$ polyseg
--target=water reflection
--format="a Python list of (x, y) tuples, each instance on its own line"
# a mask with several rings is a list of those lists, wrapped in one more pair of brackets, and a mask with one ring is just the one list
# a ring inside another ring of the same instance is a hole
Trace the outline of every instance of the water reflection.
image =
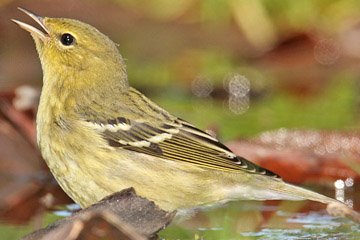
[(65, 217), (72, 215), (74, 212), (79, 210), (82, 208), (77, 204), (69, 204), (64, 207), (66, 208), (62, 210), (54, 211), (53, 213), (58, 216)]
[[(360, 239), (360, 229), (357, 223), (343, 217), (332, 217), (325, 211), (326, 205), (320, 203), (309, 201), (267, 201), (263, 202), (255, 201), (235, 201), (210, 209), (205, 209), (197, 213), (193, 218), (177, 224), (178, 229), (181, 228), (183, 232), (188, 232), (182, 237), (191, 239), (197, 236), (207, 239), (315, 239)], [(307, 186), (307, 187), (328, 196), (334, 196), (334, 191), (337, 195), (336, 198), (343, 201), (350, 206), (358, 204), (356, 200), (360, 193), (353, 191), (354, 181), (351, 177), (344, 180), (338, 180), (334, 182), (334, 188)], [(173, 225), (168, 227), (161, 236), (168, 238), (176, 237), (176, 227)]]
[(357, 236), (358, 237), (360, 233), (359, 229), (355, 229), (355, 231), (350, 227), (348, 232), (344, 232), (340, 230), (342, 226), (346, 223), (338, 217), (334, 217), (327, 215), (322, 212), (311, 212), (307, 214), (300, 213), (296, 214), (293, 218), (288, 219), (287, 222), (293, 224), (297, 224), (302, 227), (298, 229), (294, 229), (264, 228), (257, 232), (253, 232), (241, 233), (242, 236), (247, 237), (256, 237), (256, 239), (356, 239), (353, 237)]

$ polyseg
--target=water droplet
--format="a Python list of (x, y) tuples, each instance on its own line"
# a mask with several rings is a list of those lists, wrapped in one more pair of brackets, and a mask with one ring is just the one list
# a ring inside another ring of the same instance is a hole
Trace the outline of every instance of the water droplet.
[(343, 188), (341, 189), (336, 189), (335, 194), (335, 198), (339, 201), (344, 202), (345, 198), (345, 192)]
[(335, 188), (338, 189), (343, 189), (345, 186), (345, 184), (343, 180), (339, 179), (340, 180), (336, 180), (334, 183)]
[(345, 181), (346, 188), (347, 187), (352, 187), (354, 184), (354, 180), (351, 178), (347, 178)]

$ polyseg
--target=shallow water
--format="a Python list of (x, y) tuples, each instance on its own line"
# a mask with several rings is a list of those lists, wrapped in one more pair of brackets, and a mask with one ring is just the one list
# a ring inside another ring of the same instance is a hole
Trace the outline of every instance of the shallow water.
[(286, 222), (296, 224), (293, 229), (269, 228), (264, 228), (259, 231), (253, 232), (240, 233), (241, 236), (249, 238), (258, 239), (351, 239), (360, 239), (360, 229), (358, 225), (354, 223), (350, 220), (339, 217), (333, 217), (328, 215), (323, 211), (318, 211), (316, 212), (310, 212), (306, 214), (302, 213), (299, 213), (286, 220)]
[[(160, 233), (160, 236), (167, 238), (175, 238), (198, 239), (204, 238), (205, 239), (360, 239), (360, 225), (347, 218), (341, 217), (334, 217), (327, 214), (325, 205), (309, 201), (267, 201), (263, 202), (255, 201), (238, 201), (229, 203), (225, 205), (201, 211), (197, 213), (194, 217), (176, 225), (172, 225)], [(335, 195), (335, 190), (331, 188), (319, 188), (316, 190), (329, 196)], [(349, 194), (344, 193), (348, 200), (355, 200), (359, 194), (352, 189), (348, 190)], [(357, 201), (353, 201), (355, 209), (359, 209), (359, 205)]]

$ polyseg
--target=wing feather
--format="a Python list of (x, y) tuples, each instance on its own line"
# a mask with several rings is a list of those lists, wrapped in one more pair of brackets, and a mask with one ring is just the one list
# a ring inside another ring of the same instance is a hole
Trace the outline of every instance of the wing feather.
[[(151, 155), (170, 160), (184, 162), (204, 167), (226, 171), (243, 171), (277, 177), (279, 176), (270, 171), (256, 165), (245, 159), (235, 155), (232, 151), (216, 139), (205, 132), (198, 129), (183, 120), (179, 119), (157, 126), (153, 123), (141, 121), (131, 120), (122, 117), (118, 117), (114, 119), (98, 120), (87, 120), (87, 123), (95, 129), (100, 131), (100, 133), (108, 142), (110, 146), (129, 150)], [(113, 125), (110, 130), (108, 124)]]
[(98, 132), (108, 142), (109, 146), (116, 148), (121, 148), (170, 160), (184, 162), (207, 168), (236, 172), (243, 171), (250, 173), (267, 175), (279, 178), (278, 175), (251, 162), (236, 155), (229, 149), (215, 138), (185, 121), (175, 117), (159, 107), (136, 90), (131, 88), (129, 93), (121, 95), (115, 96), (113, 104), (104, 106), (97, 102), (93, 102), (79, 110), (78, 114), (88, 126)]

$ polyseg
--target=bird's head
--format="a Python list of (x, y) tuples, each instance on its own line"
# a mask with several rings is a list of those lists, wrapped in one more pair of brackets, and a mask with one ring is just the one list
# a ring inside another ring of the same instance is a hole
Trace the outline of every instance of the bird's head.
[(30, 11), (23, 8), (18, 8), (28, 15), (40, 25), (43, 31), (32, 26), (17, 20), (12, 20), (22, 28), (31, 33), (36, 45), (37, 50), (41, 61), (44, 74), (54, 74), (58, 72), (71, 74), (85, 72), (93, 78), (99, 77), (104, 78), (104, 74), (109, 72), (113, 75), (117, 73), (123, 73), (126, 75), (125, 65), (121, 56), (115, 44), (110, 39), (95, 28), (90, 25), (74, 19), (42, 17)]

